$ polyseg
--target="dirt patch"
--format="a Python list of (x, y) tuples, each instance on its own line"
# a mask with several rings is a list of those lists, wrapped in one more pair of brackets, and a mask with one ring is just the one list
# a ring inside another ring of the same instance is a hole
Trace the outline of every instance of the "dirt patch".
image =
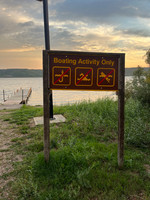
[(140, 195), (132, 195), (127, 199), (130, 200), (145, 200), (146, 198), (144, 194), (142, 193), (138, 194)]
[(150, 165), (146, 164), (144, 166), (146, 170), (150, 177)]
[(12, 144), (12, 139), (19, 137), (21, 137), (21, 136), (17, 130), (17, 126), (11, 125), (8, 121), (4, 121), (3, 118), (4, 116), (10, 114), (7, 112), (0, 112), (0, 152), (0, 192), (0, 198), (8, 199), (8, 189), (10, 184), (13, 180), (13, 177), (9, 176), (9, 172), (13, 172), (14, 168), (13, 167), (14, 162), (23, 160), (21, 159), (23, 158), (19, 155), (15, 155), (17, 154), (12, 150), (11, 146), (13, 143)]

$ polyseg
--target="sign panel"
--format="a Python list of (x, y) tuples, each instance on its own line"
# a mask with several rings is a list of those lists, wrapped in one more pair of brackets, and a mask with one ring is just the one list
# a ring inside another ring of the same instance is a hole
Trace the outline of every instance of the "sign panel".
[(120, 54), (104, 53), (92, 53), (72, 52), (68, 52), (60, 51), (62, 52), (53, 51), (49, 51), (49, 63), (50, 69), (49, 67), (50, 75), (50, 90), (59, 89), (82, 90), (107, 90), (114, 91), (118, 90), (118, 69)]

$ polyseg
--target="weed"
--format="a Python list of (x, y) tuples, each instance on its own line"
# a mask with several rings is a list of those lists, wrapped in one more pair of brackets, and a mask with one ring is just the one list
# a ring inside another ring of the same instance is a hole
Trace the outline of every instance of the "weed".
[(10, 118), (4, 118), (3, 121), (10, 121)]
[(20, 138), (16, 137), (18, 138), (14, 138), (10, 141), (12, 142), (16, 142), (22, 139)]
[(0, 152), (8, 152), (10, 150), (8, 149), (0, 149)]
[(142, 105), (137, 101), (130, 99), (126, 105), (126, 111), (125, 130), (125, 138), (127, 143), (136, 146), (134, 147), (145, 148), (150, 148), (150, 124), (149, 120), (150, 116), (150, 109), (147, 107), (143, 108), (143, 105)]

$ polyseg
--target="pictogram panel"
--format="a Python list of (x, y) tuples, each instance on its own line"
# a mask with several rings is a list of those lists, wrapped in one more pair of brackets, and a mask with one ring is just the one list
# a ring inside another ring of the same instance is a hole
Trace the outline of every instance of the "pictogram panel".
[(113, 87), (115, 84), (115, 69), (113, 68), (98, 68), (97, 71), (97, 86), (104, 87)]
[(52, 83), (53, 85), (64, 86), (69, 86), (71, 83), (71, 69), (70, 67), (66, 67), (54, 66), (52, 70)]
[(75, 85), (78, 86), (92, 86), (93, 84), (93, 68), (89, 67), (76, 67), (75, 70)]

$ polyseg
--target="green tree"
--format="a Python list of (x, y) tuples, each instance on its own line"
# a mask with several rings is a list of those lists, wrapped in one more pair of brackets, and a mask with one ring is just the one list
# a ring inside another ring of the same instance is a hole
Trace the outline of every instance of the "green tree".
[(149, 64), (150, 67), (150, 49), (148, 49), (145, 55), (146, 58), (145, 61), (148, 65)]
[(127, 83), (126, 86), (126, 95), (125, 93), (126, 99), (131, 98), (132, 98), (139, 101), (143, 104), (146, 104), (150, 106), (150, 69), (146, 72), (141, 68), (143, 67), (138, 66), (137, 70), (134, 73), (133, 79), (132, 81)]

